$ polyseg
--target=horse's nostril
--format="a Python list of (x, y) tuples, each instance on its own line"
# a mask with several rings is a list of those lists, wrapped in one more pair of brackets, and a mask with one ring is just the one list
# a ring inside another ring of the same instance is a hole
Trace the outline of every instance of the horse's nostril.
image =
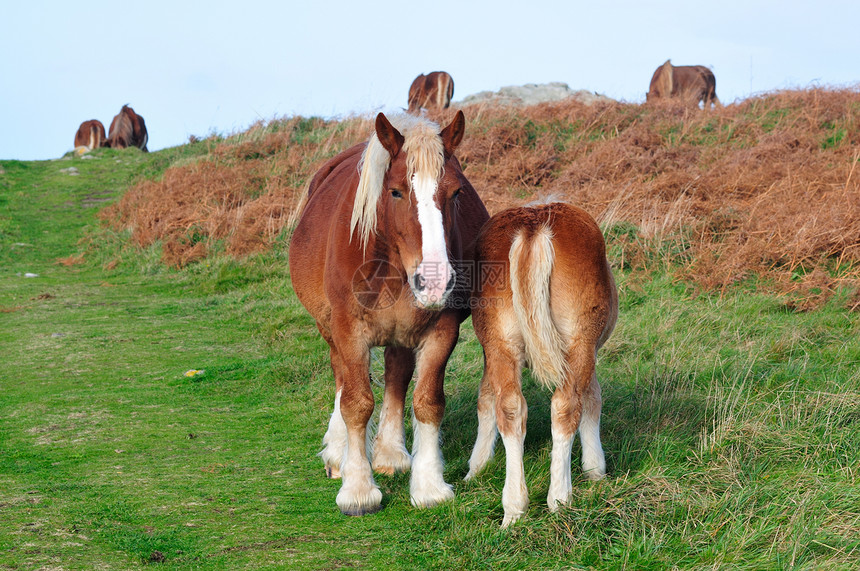
[(415, 274), (413, 280), (415, 289), (420, 291), (425, 288), (426, 281), (423, 276), (419, 274)]
[(450, 277), (446, 286), (446, 291), (450, 291), (455, 287), (457, 279), (457, 274), (452, 272)]

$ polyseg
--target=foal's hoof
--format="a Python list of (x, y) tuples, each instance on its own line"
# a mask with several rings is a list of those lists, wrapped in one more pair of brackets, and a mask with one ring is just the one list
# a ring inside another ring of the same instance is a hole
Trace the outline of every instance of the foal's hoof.
[(327, 477), (331, 479), (341, 479), (339, 467), (334, 466), (326, 466), (325, 469)]

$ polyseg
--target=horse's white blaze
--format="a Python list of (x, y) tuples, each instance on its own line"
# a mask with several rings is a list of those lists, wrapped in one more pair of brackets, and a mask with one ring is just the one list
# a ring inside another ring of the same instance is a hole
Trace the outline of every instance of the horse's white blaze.
[(419, 289), (412, 283), (413, 292), (422, 306), (436, 306), (443, 305), (450, 291), (448, 285), (454, 275), (454, 270), (448, 259), (442, 214), (434, 199), (438, 184), (435, 179), (415, 173), (412, 182), (417, 204), (418, 219), (422, 235), (422, 260), (415, 271), (415, 275), (422, 277), (423, 288)]
[(418, 507), (431, 507), (454, 498), (453, 488), (443, 480), (443, 459), (439, 443), (439, 427), (435, 425), (418, 421), (413, 415), (413, 458), (410, 481), (410, 493), (412, 505)]

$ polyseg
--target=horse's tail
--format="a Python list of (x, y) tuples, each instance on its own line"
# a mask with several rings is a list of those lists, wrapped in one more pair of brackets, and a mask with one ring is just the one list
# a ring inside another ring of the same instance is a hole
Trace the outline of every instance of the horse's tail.
[(663, 97), (668, 97), (672, 96), (674, 87), (674, 68), (669, 59), (663, 65), (658, 84), (658, 88), (659, 88)]
[(510, 275), (514, 309), (524, 341), (526, 356), (533, 374), (541, 383), (549, 388), (555, 388), (562, 383), (568, 368), (564, 340), (553, 320), (550, 300), (550, 284), (555, 258), (552, 230), (548, 223), (529, 236), (523, 230), (515, 236), (509, 253)]
[(710, 92), (711, 100), (716, 108), (723, 107), (716, 93), (716, 79), (712, 71), (710, 74)]
[(93, 149), (97, 148), (101, 146), (101, 140), (99, 134), (98, 128), (95, 124), (91, 123), (89, 126), (88, 149)]

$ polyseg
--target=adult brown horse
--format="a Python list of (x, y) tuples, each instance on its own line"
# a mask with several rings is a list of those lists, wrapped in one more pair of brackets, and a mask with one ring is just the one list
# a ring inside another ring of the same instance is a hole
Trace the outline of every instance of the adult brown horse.
[[(445, 404), (443, 385), (446, 363), (458, 339), (459, 326), (469, 313), (469, 285), (457, 277), (464, 273), (460, 262), (472, 259), (471, 244), (488, 215), (478, 195), (463, 174), (454, 152), (463, 137), (466, 121), (461, 111), (445, 129), (424, 118), (401, 114), (390, 120), (380, 113), (369, 141), (351, 148), (327, 162), (312, 179), (290, 244), (289, 265), (294, 290), (329, 345), (336, 388), (334, 406), (321, 454), (329, 476), (343, 478), (336, 501), (343, 514), (362, 515), (380, 510), (382, 495), (373, 478), (366, 442), (368, 423), (375, 408), (369, 373), (371, 347), (384, 346), (385, 388), (377, 435), (373, 449), (373, 470), (389, 474), (410, 469), (410, 495), (413, 506), (432, 506), (454, 497), (452, 489), (443, 479), (439, 431)], [(418, 372), (413, 397), (413, 456), (406, 451), (403, 418), (406, 393), (414, 370)]]
[(472, 318), (476, 334), (483, 346), (485, 366), (478, 402), (478, 433), (466, 480), (471, 479), (487, 464), (493, 453), (498, 428), (506, 449), (506, 478), (502, 499), (504, 511), (503, 528), (524, 515), (529, 502), (523, 467), (523, 448), (526, 430), (527, 405), (521, 390), (521, 367), (527, 362), (538, 381), (554, 391), (551, 401), (552, 444), (550, 485), (547, 502), (553, 512), (559, 503), (568, 503), (571, 496), (571, 447), (578, 428), (582, 444), (582, 468), (588, 478), (597, 480), (605, 475), (605, 460), (599, 437), (599, 420), (602, 404), (600, 387), (595, 374), (596, 352), (612, 332), (617, 318), (618, 302), (617, 291), (606, 255), (603, 236), (594, 220), (584, 210), (562, 203), (551, 203), (538, 206), (509, 209), (495, 215), (480, 232), (475, 253), (482, 266), (475, 284), (475, 299)]
[(76, 133), (74, 143), (76, 149), (84, 147), (87, 151), (104, 146), (106, 137), (104, 125), (99, 120), (93, 119), (82, 123)]
[(108, 140), (107, 138), (106, 146), (120, 149), (130, 147), (139, 147), (143, 152), (148, 152), (147, 145), (148, 139), (148, 135), (145, 123), (143, 117), (135, 112), (130, 106), (124, 105), (119, 112), (113, 119), (110, 126)]
[(703, 66), (673, 66), (668, 59), (663, 65), (657, 68), (652, 77), (646, 99), (676, 97), (685, 98), (696, 104), (703, 102), (705, 109), (710, 109), (712, 105), (720, 108), (721, 104), (715, 93), (715, 76), (711, 70)]
[(449, 107), (454, 91), (454, 83), (451, 75), (443, 71), (436, 71), (426, 75), (422, 74), (415, 78), (409, 89), (408, 108), (408, 113), (418, 113), (422, 108), (440, 110)]

